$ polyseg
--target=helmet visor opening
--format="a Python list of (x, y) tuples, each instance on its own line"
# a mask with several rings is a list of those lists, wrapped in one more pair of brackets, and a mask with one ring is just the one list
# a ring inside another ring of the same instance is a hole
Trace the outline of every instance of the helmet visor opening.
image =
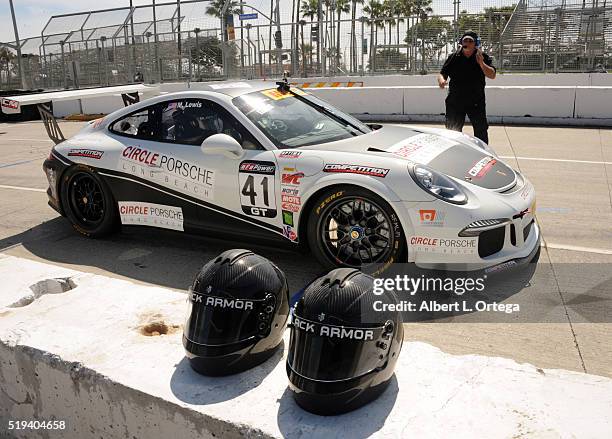
[(387, 359), (393, 333), (387, 326), (369, 327), (354, 327), (323, 324), (298, 317), (294, 315), (288, 354), (288, 364), (295, 373), (309, 379), (319, 381), (338, 381), (355, 378), (366, 374), (384, 365)]
[(273, 319), (275, 304), (268, 299), (241, 299), (199, 294), (190, 291), (190, 295), (187, 318), (185, 325), (185, 333), (188, 339), (195, 343), (212, 346), (226, 345), (240, 342), (259, 335), (265, 336), (269, 332), (270, 324)]

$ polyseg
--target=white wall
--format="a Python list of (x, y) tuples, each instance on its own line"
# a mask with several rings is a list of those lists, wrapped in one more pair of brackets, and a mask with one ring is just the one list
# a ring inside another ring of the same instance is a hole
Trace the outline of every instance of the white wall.
[[(501, 74), (494, 80), (487, 80), (487, 111), (492, 120), (510, 123), (547, 123), (565, 125), (612, 125), (612, 75), (607, 74), (566, 73), (562, 74)], [(291, 78), (291, 82), (299, 83), (363, 82), (363, 87), (310, 88), (309, 91), (345, 111), (363, 117), (375, 115), (378, 120), (439, 120), (445, 111), (444, 102), (446, 91), (438, 88), (436, 84), (436, 75), (391, 75), (355, 77), (342, 76), (331, 78)], [(119, 96), (82, 99), (82, 109), (85, 114), (109, 113), (124, 106)], [(58, 118), (79, 112), (78, 100), (54, 104), (54, 113)], [(162, 93), (170, 93), (187, 89), (187, 83), (164, 83), (159, 86)], [(191, 88), (197, 88), (198, 84), (194, 83)]]

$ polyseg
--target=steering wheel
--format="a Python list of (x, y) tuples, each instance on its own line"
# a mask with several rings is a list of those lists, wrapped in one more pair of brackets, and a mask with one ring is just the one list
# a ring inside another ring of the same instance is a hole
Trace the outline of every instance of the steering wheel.
[(200, 128), (197, 118), (195, 116), (183, 113), (176, 118), (175, 125), (175, 140), (185, 140), (199, 134)]
[(275, 131), (282, 133), (286, 132), (288, 128), (287, 124), (282, 120), (280, 119), (272, 119), (270, 122), (270, 128)]

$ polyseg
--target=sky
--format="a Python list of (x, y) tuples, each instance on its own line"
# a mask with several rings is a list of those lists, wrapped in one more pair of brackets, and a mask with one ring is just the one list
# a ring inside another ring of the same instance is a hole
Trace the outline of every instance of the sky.
[[(20, 39), (40, 35), (42, 29), (52, 15), (86, 11), (94, 9), (121, 7), (129, 6), (129, 0), (13, 0)], [(8, 0), (2, 0), (0, 4), (0, 21), (3, 25), (0, 29), (0, 42), (14, 41), (14, 36)], [(484, 6), (490, 6), (511, 3), (511, 0), (462, 0), (462, 9), (479, 11)], [(452, 0), (433, 0), (435, 13), (452, 14)], [(188, 20), (190, 16), (204, 17), (205, 4), (199, 5), (188, 5), (182, 13)], [(281, 21), (286, 22), (290, 21), (292, 0), (280, 0), (281, 10)], [(270, 0), (248, 0), (247, 2), (268, 15), (270, 11)], [(133, 0), (134, 5), (152, 4), (151, 0)], [(159, 4), (169, 0), (158, 0)]]

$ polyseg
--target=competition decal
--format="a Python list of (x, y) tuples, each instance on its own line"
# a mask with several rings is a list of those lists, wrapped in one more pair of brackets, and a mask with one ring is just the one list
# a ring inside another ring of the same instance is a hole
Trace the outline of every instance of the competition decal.
[(214, 200), (214, 190), (215, 172), (195, 164), (164, 154), (159, 153), (136, 146), (128, 146), (123, 150), (120, 160), (120, 171), (166, 186), (197, 197), (201, 199)]
[(68, 153), (66, 154), (69, 156), (73, 156), (89, 158), (98, 160), (103, 157), (104, 152), (102, 151), (95, 150), (89, 149), (70, 149)]
[(468, 175), (473, 178), (481, 178), (485, 176), (493, 167), (496, 164), (497, 160), (492, 157), (488, 156), (477, 161), (468, 172)]
[(246, 215), (273, 218), (277, 216), (276, 200), (275, 195), (275, 179), (276, 167), (274, 162), (249, 160), (241, 162), (239, 166), (239, 181), (240, 201), (242, 210)]
[(121, 223), (127, 225), (136, 225), (149, 226), (175, 230), (184, 231), (183, 224), (183, 213), (181, 207), (170, 206), (144, 202), (128, 201), (118, 201)]
[(385, 178), (388, 173), (390, 169), (357, 165), (343, 164), (326, 164), (323, 170), (324, 172), (333, 173), (347, 173), (364, 175)]
[(406, 158), (416, 162), (427, 164), (440, 154), (452, 147), (458, 145), (456, 141), (439, 136), (435, 134), (421, 133), (393, 145), (385, 151), (395, 154), (400, 157)]

